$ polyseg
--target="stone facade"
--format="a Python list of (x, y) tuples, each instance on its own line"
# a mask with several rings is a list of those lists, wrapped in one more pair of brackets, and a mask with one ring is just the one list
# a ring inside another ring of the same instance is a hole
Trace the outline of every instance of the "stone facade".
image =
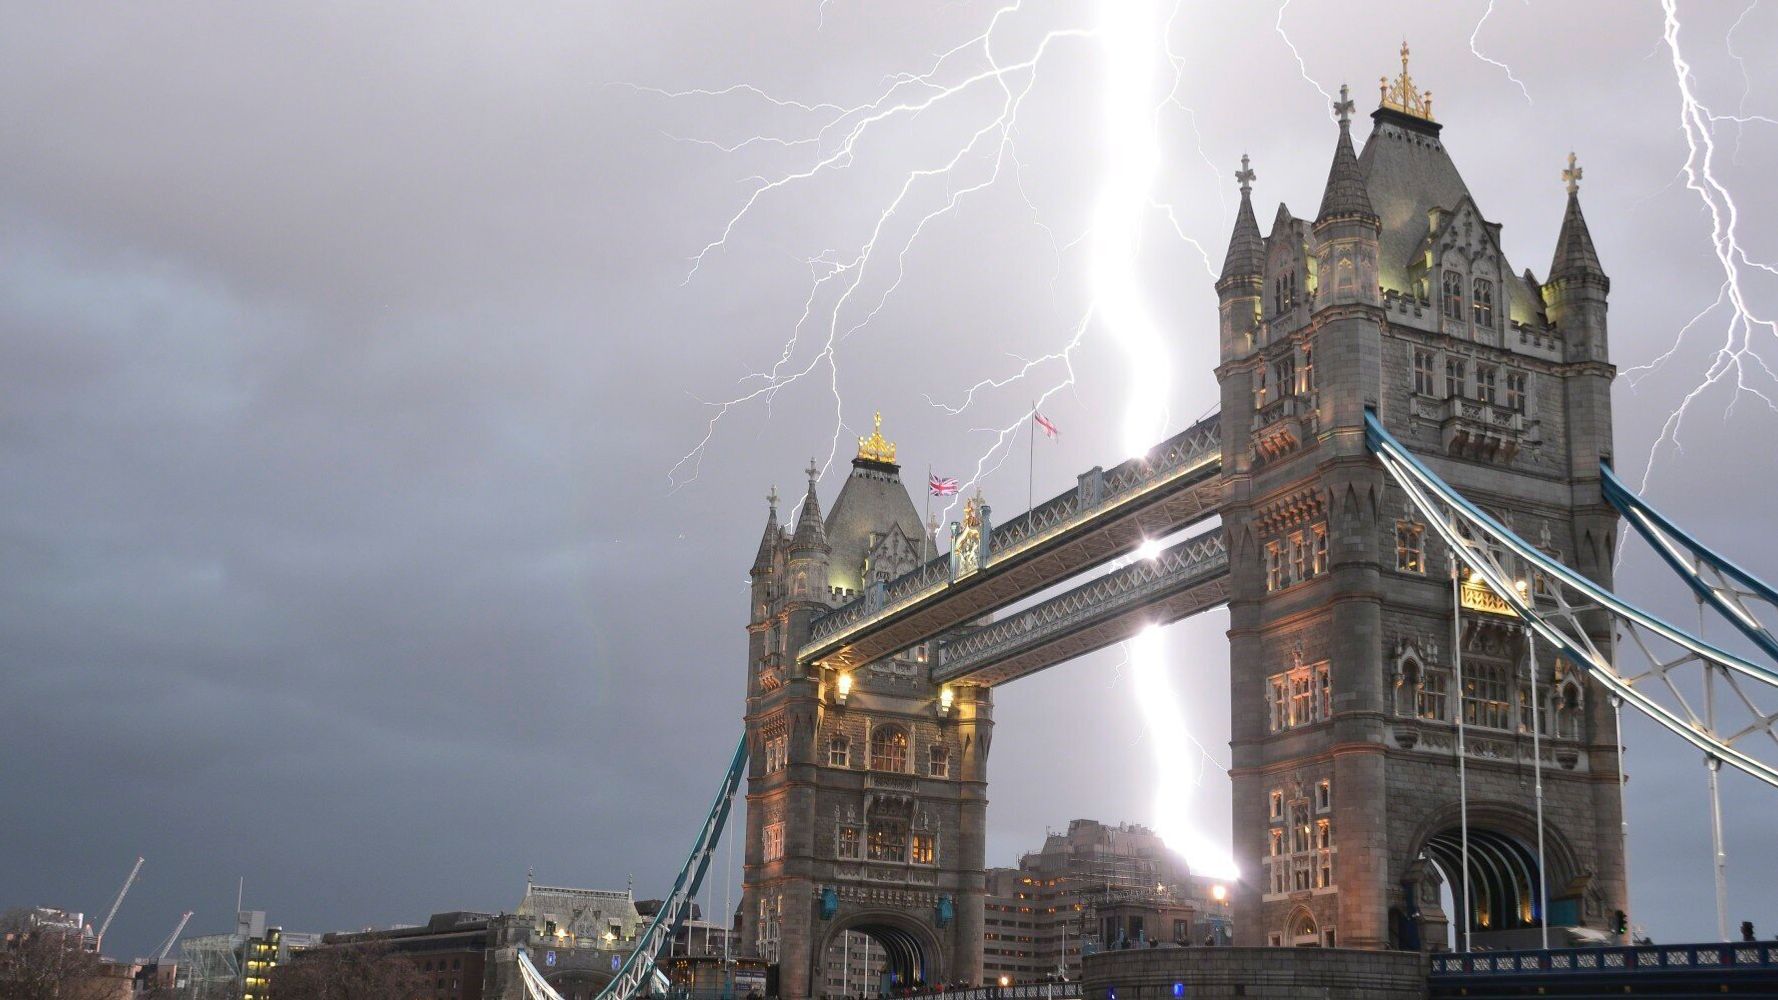
[[(1238, 945), (1311, 944), (1364, 948), (1443, 947), (1447, 916), (1439, 905), (1441, 879), (1460, 880), (1455, 719), (1464, 712), (1476, 942), (1534, 924), (1536, 823), (1525, 632), (1482, 595), (1464, 591), (1461, 630), (1453, 631), (1454, 585), (1450, 557), (1367, 450), (1362, 422), (1368, 409), (1460, 491), (1575, 569), (1609, 587), (1615, 519), (1600, 495), (1598, 465), (1611, 455), (1605, 276), (1597, 263), (1573, 187), (1549, 280), (1514, 273), (1500, 249), (1498, 225), (1487, 221), (1465, 188), (1424, 105), (1398, 98), (1378, 108), (1361, 157), (1350, 139), (1351, 102), (1343, 102), (1333, 165), (1317, 219), (1307, 223), (1280, 205), (1269, 237), (1259, 236), (1244, 168), (1240, 214), (1219, 283), (1223, 462), (1231, 572), (1230, 631), (1235, 857), (1246, 877), (1237, 894), (1234, 920)], [(1614, 716), (1601, 690), (1541, 649), (1536, 656), (1551, 923), (1603, 928), (1625, 900)], [(1466, 690), (1457, 691), (1452, 652), (1461, 643)], [(1406, 74), (1405, 68), (1393, 94), (1418, 96)]]
[(795, 651), (808, 641), (811, 620), (869, 587), (907, 573), (938, 551), (899, 478), (893, 448), (879, 432), (866, 438), (828, 518), (822, 518), (814, 471), (794, 525), (779, 528), (775, 498), (753, 570), (746, 727), (751, 747), (741, 937), (744, 952), (778, 965), (777, 996), (799, 998), (824, 995), (828, 966), (840, 957), (846, 931), (865, 933), (882, 948), (888, 969), (900, 981), (948, 982), (979, 979), (983, 917), (986, 763), (993, 724), (987, 687), (936, 685), (928, 677), (929, 644), (846, 671), (798, 665)]

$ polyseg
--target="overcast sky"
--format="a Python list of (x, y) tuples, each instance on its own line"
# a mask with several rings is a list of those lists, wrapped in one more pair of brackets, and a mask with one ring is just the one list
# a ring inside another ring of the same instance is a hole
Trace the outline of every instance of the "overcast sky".
[[(934, 469), (968, 478), (1002, 426), (1068, 372), (1055, 360), (951, 415), (969, 387), (1066, 345), (1089, 293), (1087, 223), (1106, 160), (1099, 97), (1106, 53), (1091, 39), (1064, 35), (1046, 49), (999, 177), (929, 222), (903, 256), (914, 222), (993, 174), (985, 155), (915, 186), (850, 301), (810, 277), (855, 256), (909, 171), (943, 165), (992, 114), (993, 87), (874, 127), (845, 168), (766, 192), (688, 279), (693, 255), (721, 236), (763, 178), (804, 170), (835, 146), (740, 140), (812, 136), (821, 116), (745, 93), (672, 98), (653, 92), (754, 85), (783, 100), (853, 106), (984, 29), (992, 4), (863, 1), (594, 3), (5, 5), (0, 72), (0, 901), (102, 911), (137, 853), (149, 860), (111, 935), (115, 953), (146, 953), (190, 907), (193, 933), (227, 929), (241, 875), (248, 903), (290, 929), (332, 930), (515, 905), (529, 865), (548, 883), (665, 891), (740, 729), (746, 578), (771, 486), (794, 496), (809, 455), (841, 459), (822, 486), (830, 503), (853, 436), (879, 408), (911, 481)], [(1174, 428), (1215, 406), (1213, 279), (1233, 216), (1238, 158), (1251, 153), (1262, 221), (1282, 202), (1312, 215), (1335, 138), (1321, 93), (1351, 80), (1362, 116), (1406, 34), (1458, 165), (1516, 267), (1546, 273), (1564, 199), (1559, 172), (1572, 148), (1586, 170), (1582, 199), (1612, 287), (1612, 356), (1623, 369), (1655, 361), (1723, 284), (1704, 205), (1680, 175), (1679, 97), (1658, 3), (1499, 3), (1475, 41), (1524, 83), (1469, 50), (1484, 3), (1362, 5), (1298, 0), (1282, 11), (1260, 4), (1184, 5), (1167, 38), (1183, 64), (1176, 103), (1159, 110), (1164, 158), (1149, 223), (1138, 277), (1165, 334)], [(1073, 816), (1149, 821), (1155, 780), (1119, 655), (1108, 651), (998, 693), (989, 863), (1007, 863)], [(1778, 414), (1723, 383), (1703, 394), (1649, 479), (1652, 499), (1769, 575), (1778, 575), (1769, 517)], [(1635, 918), (1660, 940), (1703, 938), (1713, 926), (1705, 791), (1697, 753), (1641, 724), (1628, 727)], [(1778, 116), (1778, 7), (1685, 3), (1682, 39), (1701, 97), (1721, 113)], [(1034, 476), (1039, 497), (1118, 457), (1126, 359), (1096, 327), (1071, 354), (1074, 383), (1044, 404), (1064, 435), (1040, 444)], [(1731, 775), (1725, 780), (1732, 915), (1778, 932), (1777, 793)], [(1703, 317), (1661, 369), (1616, 392), (1619, 465), (1640, 478), (1667, 415), (1708, 367), (1729, 315)], [(1740, 238), (1751, 260), (1778, 260), (1777, 128), (1721, 122), (1716, 169), (1738, 200)], [(1215, 760), (1227, 764), (1226, 618), (1218, 612), (1170, 629), (1166, 639), (1188, 720)], [(1028, 59), (1046, 28), (1089, 25), (1092, 5), (1032, 3), (995, 36), (1003, 64)], [(759, 387), (810, 302), (811, 319), (786, 368), (811, 375), (726, 413), (691, 463), (717, 402)], [(1619, 589), (1681, 618), (1691, 602), (1643, 556), (1631, 556)], [(1023, 442), (982, 484), (1000, 511), (1024, 506)], [(1227, 783), (1210, 761), (1194, 801), (1207, 831), (1227, 838)], [(1771, 274), (1744, 267), (1749, 303), (1778, 313)], [(832, 366), (818, 359), (834, 308), (841, 309)]]

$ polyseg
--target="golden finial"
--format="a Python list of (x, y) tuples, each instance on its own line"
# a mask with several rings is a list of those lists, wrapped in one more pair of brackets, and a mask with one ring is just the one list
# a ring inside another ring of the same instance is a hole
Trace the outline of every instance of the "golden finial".
[(874, 418), (874, 431), (869, 437), (860, 437), (857, 459), (894, 465), (896, 458), (896, 445), (886, 440), (881, 433), (882, 416), (878, 411)]
[(1404, 38), (1400, 52), (1402, 68), (1399, 76), (1393, 83), (1386, 77), (1380, 77), (1381, 106), (1430, 121), (1435, 120), (1432, 111), (1432, 95), (1430, 91), (1419, 91), (1409, 73), (1409, 47)]

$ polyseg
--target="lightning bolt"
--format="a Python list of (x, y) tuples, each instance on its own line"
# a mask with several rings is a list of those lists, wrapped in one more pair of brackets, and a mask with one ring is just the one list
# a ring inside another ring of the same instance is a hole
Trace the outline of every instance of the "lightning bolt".
[[(978, 379), (951, 402), (927, 399), (949, 416), (961, 415), (1019, 383), (1032, 383), (1031, 405), (1006, 424), (970, 429), (991, 436), (965, 489), (1001, 468), (1038, 409), (1075, 384), (1075, 355), (1091, 335), (1105, 338), (1125, 360), (1128, 383), (1119, 440), (1124, 453), (1138, 457), (1163, 436), (1172, 419), (1166, 344), (1138, 276), (1146, 227), (1159, 216), (1177, 239), (1194, 250), (1211, 282), (1217, 274), (1208, 250), (1182, 225), (1177, 207), (1154, 192), (1163, 152), (1159, 138), (1163, 115), (1174, 109), (1187, 117), (1201, 162), (1216, 175), (1192, 109), (1180, 96), (1186, 61), (1170, 40), (1184, 0), (1100, 0), (1090, 24), (1053, 26), (1033, 43), (1005, 41), (1010, 24), (1024, 12), (1024, 0), (1012, 0), (995, 9), (982, 31), (937, 55), (919, 71), (891, 75), (870, 99), (856, 104), (790, 100), (750, 84), (677, 90), (628, 85), (635, 93), (680, 101), (739, 101), (800, 119), (802, 127), (738, 137), (667, 135), (724, 154), (766, 152), (790, 157), (793, 166), (750, 179), (750, 188), (716, 234), (690, 258), (684, 281), (692, 282), (745, 232), (752, 219), (802, 185), (849, 168), (871, 153), (867, 142), (889, 125), (917, 126), (926, 112), (993, 94), (989, 109), (967, 136), (908, 168), (896, 191), (874, 208), (875, 222), (864, 236), (798, 259), (809, 271), (802, 307), (771, 365), (745, 375), (729, 398), (712, 401), (701, 439), (668, 470), (673, 489), (692, 482), (722, 420), (737, 407), (755, 404), (770, 408), (777, 393), (807, 379), (822, 380), (833, 403), (833, 426), (825, 468), (835, 460), (844, 428), (839, 359), (846, 340), (871, 324), (903, 284), (908, 262), (931, 223), (954, 212), (968, 196), (1005, 180), (1010, 181), (1055, 254), (1059, 273), (1064, 255), (1083, 248), (1090, 287), (1088, 299), (1055, 345), (998, 375)], [(1020, 114), (1051, 48), (1079, 38), (1098, 43), (1105, 82), (1096, 112), (1103, 128), (1101, 176), (1087, 228), (1061, 245), (1024, 189), (1015, 138)], [(1229, 853), (1193, 831), (1186, 815), (1186, 787), (1172, 777), (1182, 759), (1169, 751), (1157, 762), (1167, 776), (1156, 796), (1157, 828), (1202, 871), (1233, 870)], [(1196, 745), (1202, 759), (1223, 766), (1186, 731), (1177, 707), (1157, 715), (1149, 702), (1173, 698), (1147, 639), (1131, 645), (1134, 682), (1156, 746)], [(828, 3), (822, 0), (817, 23), (826, 19)]]
[(1284, 28), (1284, 20), (1285, 14), (1292, 0), (1283, 0), (1278, 10), (1274, 26), (1276, 32), (1295, 57), (1302, 78), (1318, 91), (1324, 100), (1324, 107), (1330, 107), (1334, 102), (1333, 96), (1308, 73), (1306, 63), (1297, 47)]
[[(1494, 13), (1495, 0), (1488, 0), (1487, 8), (1477, 22), (1469, 38), (1470, 50), (1477, 58), (1501, 69), (1512, 83), (1518, 86), (1529, 105), (1534, 103), (1524, 82), (1516, 76), (1510, 66), (1485, 54), (1480, 50), (1478, 42), (1479, 34), (1490, 16)], [(1528, 6), (1530, 0), (1526, 0)]]
[(1693, 326), (1726, 306), (1729, 313), (1722, 337), (1696, 383), (1666, 419), (1650, 450), (1640, 486), (1645, 491), (1664, 442), (1682, 452), (1681, 429), (1692, 406), (1710, 389), (1724, 382), (1733, 389), (1728, 407), (1730, 411), (1744, 393), (1757, 398), (1778, 414), (1773, 394), (1778, 378), (1756, 347), (1754, 339), (1761, 330), (1778, 336), (1778, 324), (1753, 310), (1743, 286), (1743, 268), (1778, 276), (1778, 267), (1749, 257), (1739, 237), (1740, 210), (1729, 188), (1716, 176), (1716, 126), (1727, 121), (1740, 127), (1751, 122), (1778, 124), (1768, 116), (1715, 114), (1698, 96), (1692, 70), (1682, 51), (1676, 0), (1662, 0), (1664, 41), (1670, 54), (1680, 101), (1680, 129), (1688, 148), (1682, 170), (1687, 188), (1699, 196), (1711, 219), (1711, 245), (1724, 278), (1717, 299), (1681, 328), (1670, 348), (1649, 363), (1625, 370), (1633, 386), (1674, 358)]

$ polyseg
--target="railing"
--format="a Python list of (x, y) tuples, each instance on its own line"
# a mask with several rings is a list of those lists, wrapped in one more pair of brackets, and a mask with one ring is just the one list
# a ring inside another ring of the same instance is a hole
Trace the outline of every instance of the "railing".
[(1623, 946), (1542, 951), (1511, 951), (1438, 954), (1431, 959), (1431, 976), (1517, 975), (1559, 973), (1590, 974), (1608, 973), (1645, 974), (1653, 970), (1695, 970), (1752, 969), (1778, 970), (1778, 943), (1748, 942), (1725, 944)]
[(1099, 619), (1150, 599), (1152, 595), (1227, 568), (1227, 551), (1220, 527), (1178, 543), (1151, 559), (1142, 559), (1041, 604), (975, 630), (941, 648), (936, 676), (951, 678), (1003, 655), (1008, 648), (1024, 646), (1060, 631), (1068, 631), (1086, 619)]
[[(1161, 443), (1147, 455), (1129, 460), (1109, 470), (1081, 475), (1078, 485), (993, 528), (989, 537), (987, 570), (998, 558), (1070, 529), (1076, 522), (1134, 497), (1212, 458), (1220, 459), (1220, 414), (1214, 414)], [(811, 629), (811, 642), (818, 642), (842, 632), (874, 614), (912, 602), (949, 584), (951, 557), (945, 553), (882, 586), (877, 594), (869, 592), (815, 620)]]
[(937, 1000), (1078, 1000), (1082, 995), (1080, 982), (1061, 982), (1057, 983), (1036, 983), (1006, 986), (979, 987), (970, 989), (927, 993), (915, 992), (904, 995), (919, 998), (933, 998)]

